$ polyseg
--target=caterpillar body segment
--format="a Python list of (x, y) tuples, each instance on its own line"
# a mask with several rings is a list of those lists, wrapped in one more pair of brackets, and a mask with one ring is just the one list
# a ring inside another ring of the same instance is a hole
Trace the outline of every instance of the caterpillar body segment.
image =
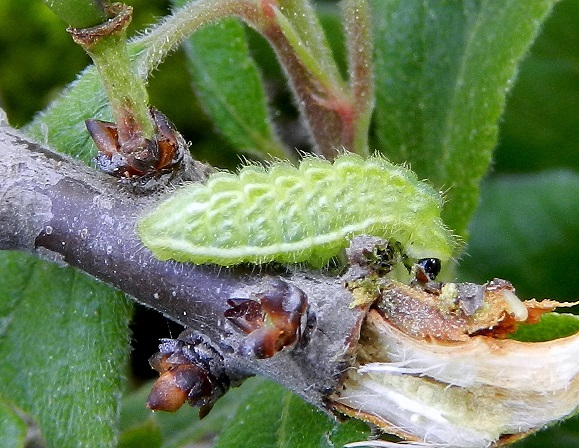
[(378, 155), (365, 159), (355, 154), (342, 154), (333, 163), (317, 157), (307, 157), (296, 167), (287, 162), (277, 162), (266, 168), (254, 165), (244, 167), (236, 174), (220, 172), (212, 175), (206, 183), (191, 184), (178, 191), (138, 222), (138, 232), (144, 244), (161, 260), (174, 260), (199, 264), (208, 263), (229, 266), (246, 262), (258, 264), (274, 261), (285, 263), (307, 262), (314, 267), (321, 267), (348, 245), (353, 236), (366, 234), (399, 241), (408, 256), (416, 258), (436, 257), (444, 261), (452, 257), (455, 246), (453, 236), (440, 219), (442, 200), (439, 193), (406, 168), (395, 165)]

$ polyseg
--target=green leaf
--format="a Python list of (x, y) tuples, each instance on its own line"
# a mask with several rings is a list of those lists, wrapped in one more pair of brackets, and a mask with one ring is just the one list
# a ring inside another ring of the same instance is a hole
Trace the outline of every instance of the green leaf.
[(577, 118), (579, 111), (579, 13), (579, 0), (566, 0), (557, 4), (525, 61), (521, 63), (518, 79), (508, 99), (504, 119), (501, 125), (500, 142), (495, 155), (494, 168), (498, 171), (506, 172), (535, 171), (550, 168), (568, 167), (579, 171), (579, 129)]
[(0, 255), (0, 357), (0, 394), (13, 402), (36, 420), (50, 448), (113, 446), (117, 436), (118, 408), (128, 344), (128, 323), (132, 308), (124, 295), (69, 267), (61, 267), (21, 253), (3, 251)]
[(27, 425), (21, 416), (16, 413), (12, 406), (10, 406), (8, 402), (0, 398), (0, 447), (25, 448), (25, 444), (27, 431)]
[(371, 0), (375, 22), (375, 64), (377, 100), (376, 107), (376, 144), (381, 151), (395, 162), (408, 162), (421, 178), (427, 178), (437, 187), (447, 190), (447, 201), (444, 212), (445, 222), (460, 235), (465, 235), (467, 225), (476, 207), (479, 181), (488, 167), (497, 138), (497, 123), (505, 105), (505, 95), (513, 81), (518, 62), (528, 49), (555, 0), (513, 0), (503, 1), (487, 0), (473, 1)]
[(513, 445), (512, 448), (576, 448), (579, 444), (579, 416), (564, 421), (557, 425), (532, 435)]
[(185, 48), (196, 91), (206, 111), (210, 114), (218, 128), (229, 141), (241, 151), (262, 157), (270, 156), (280, 158), (288, 158), (281, 143), (276, 135), (268, 115), (267, 101), (262, 81), (256, 65), (249, 53), (244, 27), (236, 19), (225, 19), (215, 25), (202, 28), (191, 36)]
[(199, 409), (185, 405), (176, 413), (153, 412), (145, 407), (146, 400), (153, 383), (146, 384), (137, 390), (125, 396), (122, 402), (121, 415), (121, 427), (123, 431), (122, 437), (127, 433), (151, 425), (159, 429), (162, 439), (164, 448), (184, 448), (211, 438), (225, 428), (232, 419), (237, 410), (254, 392), (264, 381), (260, 378), (249, 378), (240, 387), (231, 389), (225, 396), (219, 399), (209, 414), (200, 421), (198, 415)]
[[(225, 433), (216, 447), (257, 448), (290, 447), (340, 447), (349, 442), (367, 439), (368, 433), (368, 426), (357, 420), (349, 420), (342, 424), (338, 424), (318, 410), (284, 389), (262, 378), (256, 377), (247, 380), (239, 387), (233, 388), (217, 402), (209, 414), (200, 421), (198, 417), (198, 409), (187, 406), (182, 407), (177, 413), (152, 412), (145, 408), (146, 398), (151, 388), (151, 384), (147, 384), (124, 398), (121, 413), (122, 440), (126, 434), (134, 434), (140, 429), (150, 425), (160, 430), (163, 440), (162, 448), (183, 448), (212, 439), (216, 434)], [(287, 432), (285, 440), (281, 442), (277, 427), (282, 424)]]
[(162, 436), (159, 427), (155, 423), (150, 420), (147, 420), (141, 425), (133, 427), (125, 431), (120, 435), (118, 445), (117, 443), (117, 448), (161, 448), (162, 444)]
[(494, 277), (505, 278), (513, 283), (520, 298), (554, 298), (564, 300), (577, 300), (577, 269), (579, 262), (579, 173), (565, 171), (554, 171), (536, 174), (498, 177), (483, 184), (481, 202), (470, 227), (471, 239), (459, 267), (460, 278), (470, 281), (484, 282)]
[(353, 419), (349, 419), (337, 425), (336, 424), (335, 432), (330, 436), (331, 448), (340, 448), (349, 443), (357, 441), (363, 441), (370, 438), (370, 431), (368, 425), (360, 420)]
[(241, 404), (235, 418), (227, 427), (219, 438), (215, 448), (227, 448), (231, 447), (242, 448), (296, 448), (333, 447), (344, 443), (366, 439), (368, 435), (368, 427), (354, 422), (342, 427), (320, 410), (305, 402), (299, 397), (280, 386), (270, 382), (266, 382), (253, 393), (245, 402)]
[(65, 91), (43, 111), (37, 115), (32, 122), (23, 128), (24, 132), (44, 144), (66, 154), (79, 158), (88, 164), (96, 154), (96, 149), (86, 129), (84, 121), (90, 118), (106, 121), (112, 121), (112, 115), (99, 77), (93, 65), (84, 70), (75, 82), (71, 83)]
[(579, 316), (569, 314), (547, 313), (541, 317), (540, 322), (536, 324), (520, 325), (516, 332), (510, 335), (510, 338), (520, 341), (527, 342), (538, 342), (547, 341), (559, 338), (570, 336), (579, 332)]

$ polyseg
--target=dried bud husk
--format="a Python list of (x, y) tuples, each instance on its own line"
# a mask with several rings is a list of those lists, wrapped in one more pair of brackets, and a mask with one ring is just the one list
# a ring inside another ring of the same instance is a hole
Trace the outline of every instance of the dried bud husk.
[[(380, 295), (368, 315), (362, 331), (356, 365), (349, 370), (342, 389), (332, 397), (334, 410), (375, 424), (383, 431), (423, 446), (469, 448), (482, 448), (507, 444), (550, 424), (579, 412), (579, 334), (544, 342), (521, 342), (504, 338), (522, 322), (535, 323), (540, 314), (550, 311), (561, 304), (553, 301), (519, 301), (511, 284), (503, 280), (496, 279), (486, 284), (455, 283), (408, 286), (394, 281), (381, 280), (370, 288), (367, 282), (363, 284), (365, 290)], [(392, 446), (391, 442), (375, 440), (350, 446)]]

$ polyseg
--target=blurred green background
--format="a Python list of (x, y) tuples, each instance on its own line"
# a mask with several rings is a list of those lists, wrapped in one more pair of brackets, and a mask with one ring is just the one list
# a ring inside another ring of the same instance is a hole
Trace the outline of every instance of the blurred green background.
[[(492, 168), (482, 186), (481, 203), (470, 228), (470, 241), (460, 262), (459, 275), (462, 280), (483, 282), (493, 277), (509, 278), (523, 298), (548, 297), (563, 300), (578, 300), (576, 282), (579, 276), (579, 0), (562, 0), (556, 7), (524, 62), (508, 99)], [(1, 0), (0, 6), (0, 106), (6, 111), (10, 123), (17, 127), (24, 125), (90, 62), (80, 48), (73, 44), (62, 23), (38, 0)], [(163, 64), (150, 81), (151, 102), (166, 114), (193, 145), (192, 149), (196, 157), (224, 167), (234, 166), (238, 161), (235, 151), (216, 131), (197, 103), (182, 53), (178, 51)], [(295, 121), (295, 112), (281, 73), (270, 51), (261, 39), (250, 33), (253, 53), (263, 72), (279, 127), (290, 127)], [(139, 310), (134, 324), (135, 338), (140, 343), (134, 361), (138, 375), (148, 376), (145, 358), (152, 353), (158, 337), (166, 336), (169, 331), (167, 324), (153, 313)], [(555, 430), (544, 432), (520, 444), (526, 447), (564, 447), (579, 446), (579, 425), (576, 417)], [(134, 0), (125, 2), (136, 8), (131, 33), (141, 30), (169, 11), (169, 1)], [(320, 3), (324, 23), (339, 59), (343, 60), (339, 20), (334, 11)], [(160, 335), (139, 329), (160, 326)], [(220, 147), (219, 153), (209, 150)]]

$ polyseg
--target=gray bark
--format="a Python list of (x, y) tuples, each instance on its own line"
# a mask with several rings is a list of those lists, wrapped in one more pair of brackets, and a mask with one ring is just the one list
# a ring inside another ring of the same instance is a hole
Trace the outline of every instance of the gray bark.
[[(0, 249), (35, 252), (40, 256), (67, 263), (129, 294), (142, 304), (155, 309), (172, 319), (209, 336), (222, 349), (228, 374), (237, 379), (256, 374), (274, 379), (318, 406), (322, 406), (328, 393), (339, 385), (341, 375), (350, 363), (364, 312), (348, 308), (352, 298), (338, 279), (312, 271), (275, 271), (267, 267), (241, 267), (229, 269), (209, 265), (199, 266), (191, 264), (158, 261), (139, 241), (135, 231), (136, 220), (143, 211), (153, 206), (159, 195), (147, 196), (132, 194), (119, 186), (116, 179), (94, 170), (78, 161), (37, 144), (5, 124), (0, 124)], [(305, 292), (312, 311), (318, 320), (308, 346), (293, 350), (285, 349), (267, 360), (238, 356), (237, 349), (244, 335), (223, 316), (229, 298), (250, 298), (268, 288), (268, 278), (279, 275)]]

